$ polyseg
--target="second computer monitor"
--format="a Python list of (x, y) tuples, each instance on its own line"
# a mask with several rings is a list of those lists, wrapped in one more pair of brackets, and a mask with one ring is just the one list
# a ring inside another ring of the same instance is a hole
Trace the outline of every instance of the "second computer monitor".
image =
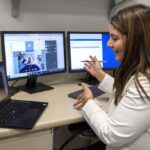
[(3, 61), (5, 62), (7, 79), (9, 80), (22, 78), (26, 78), (34, 76), (39, 76), (43, 75), (48, 74), (63, 72), (66, 70), (65, 65), (65, 58), (64, 37), (64, 32), (60, 32), (40, 31), (4, 31), (1, 33), (2, 43)]
[(104, 70), (113, 69), (114, 69), (118, 68), (119, 64), (119, 63), (116, 59), (114, 54), (111, 48), (108, 47), (107, 44), (108, 41), (110, 36), (108, 32), (68, 32), (67, 35), (68, 39), (69, 61), (69, 71), (72, 72), (80, 72), (84, 71), (84, 61), (89, 60), (90, 60), (89, 56), (95, 56), (97, 57), (99, 61), (104, 61), (100, 63), (102, 64), (101, 65)]
[(10, 80), (25, 78), (27, 79), (26, 88), (30, 90), (28, 90), (29, 92), (33, 89), (37, 90), (40, 87), (42, 87), (42, 84), (36, 84), (36, 77), (51, 74), (61, 73), (62, 72), (66, 72), (65, 49), (65, 32), (61, 31), (3, 31), (2, 33), (1, 31), (2, 49), (2, 56), (5, 66), (6, 71), (7, 79)]

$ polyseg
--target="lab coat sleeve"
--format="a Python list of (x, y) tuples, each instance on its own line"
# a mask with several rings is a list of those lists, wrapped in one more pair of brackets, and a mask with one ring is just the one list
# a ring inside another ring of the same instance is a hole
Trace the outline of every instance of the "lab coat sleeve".
[(107, 74), (106, 74), (104, 78), (101, 82), (98, 87), (103, 91), (107, 93), (108, 95), (112, 95), (113, 94), (113, 90), (114, 78)]
[[(128, 143), (132, 142), (147, 130), (150, 125), (150, 118), (149, 120), (150, 112), (150, 102), (145, 96), (144, 101), (142, 100), (137, 91), (134, 82), (132, 82), (128, 88), (126, 93), (122, 98), (120, 102), (116, 108), (113, 114), (109, 117), (106, 112), (101, 109), (96, 103), (94, 100), (90, 100), (86, 103), (82, 109), (82, 112), (85, 119), (86, 120), (97, 135), (103, 142), (110, 146), (122, 146)], [(150, 85), (148, 80), (144, 78), (143, 77), (140, 81), (144, 88), (147, 93), (150, 93)]]

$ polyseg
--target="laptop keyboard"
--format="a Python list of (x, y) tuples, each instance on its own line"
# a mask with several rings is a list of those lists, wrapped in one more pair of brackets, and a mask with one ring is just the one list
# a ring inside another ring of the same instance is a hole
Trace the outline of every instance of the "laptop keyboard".
[[(97, 97), (103, 94), (104, 94), (104, 92), (100, 90), (97, 86), (93, 86), (89, 87), (92, 92), (94, 97)], [(78, 96), (83, 93), (83, 90), (79, 90), (72, 92), (68, 94), (68, 98), (69, 97), (76, 99), (77, 99)]]
[[(12, 100), (8, 102), (6, 106), (1, 109), (0, 110), (0, 122), (8, 122), (12, 121), (21, 113), (25, 113), (27, 107), (30, 107), (30, 102), (20, 101), (18, 101)], [(19, 114), (17, 113), (19, 110)]]

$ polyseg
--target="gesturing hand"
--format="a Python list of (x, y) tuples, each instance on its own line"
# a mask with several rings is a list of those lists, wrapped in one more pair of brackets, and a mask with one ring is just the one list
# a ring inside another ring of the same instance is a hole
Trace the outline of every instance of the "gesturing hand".
[(81, 86), (82, 84), (83, 89), (83, 93), (80, 95), (79, 95), (77, 99), (78, 99), (78, 101), (74, 103), (73, 107), (76, 109), (80, 109), (84, 106), (87, 101), (93, 99), (93, 95), (90, 89), (89, 89), (87, 84), (82, 83)]
[(90, 74), (96, 78), (98, 79), (96, 80), (102, 81), (106, 73), (102, 70), (101, 65), (97, 58), (95, 57), (97, 56), (92, 57), (94, 56), (90, 56), (91, 61), (87, 61), (84, 65), (86, 66), (84, 67), (86, 71), (90, 73)]
[(91, 56), (89, 56), (91, 60), (91, 61), (88, 62), (87, 60), (87, 63), (83, 64), (85, 65), (85, 70), (89, 72), (92, 76), (96, 77), (97, 75), (97, 70), (102, 68), (101, 67), (101, 66), (97, 58), (96, 59), (96, 55), (95, 57)]

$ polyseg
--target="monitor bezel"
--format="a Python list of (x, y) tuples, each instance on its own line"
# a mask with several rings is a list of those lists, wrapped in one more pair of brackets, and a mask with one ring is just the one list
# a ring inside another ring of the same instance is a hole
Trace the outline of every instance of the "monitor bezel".
[[(73, 34), (109, 34), (109, 32), (105, 31), (68, 31), (67, 34), (67, 40), (68, 54), (68, 59), (69, 73), (76, 73), (85, 72), (87, 71), (83, 69), (79, 70), (73, 70), (71, 67), (71, 56), (70, 41), (70, 35)], [(118, 68), (116, 68), (104, 68), (104, 70), (114, 70)]]
[(19, 77), (9, 78), (7, 77), (7, 79), (8, 81), (20, 79), (25, 79), (43, 76), (55, 74), (63, 73), (67, 72), (66, 61), (66, 48), (65, 41), (66, 43), (65, 38), (65, 31), (1, 31), (1, 44), (2, 56), (2, 60), (4, 64), (6, 75), (7, 76), (6, 61), (5, 46), (4, 35), (7, 34), (29, 34), (31, 33), (36, 34), (40, 33), (38, 34), (59, 34), (59, 33), (63, 35), (63, 39), (64, 55), (64, 70), (51, 72), (40, 74), (36, 75), (26, 76)]

